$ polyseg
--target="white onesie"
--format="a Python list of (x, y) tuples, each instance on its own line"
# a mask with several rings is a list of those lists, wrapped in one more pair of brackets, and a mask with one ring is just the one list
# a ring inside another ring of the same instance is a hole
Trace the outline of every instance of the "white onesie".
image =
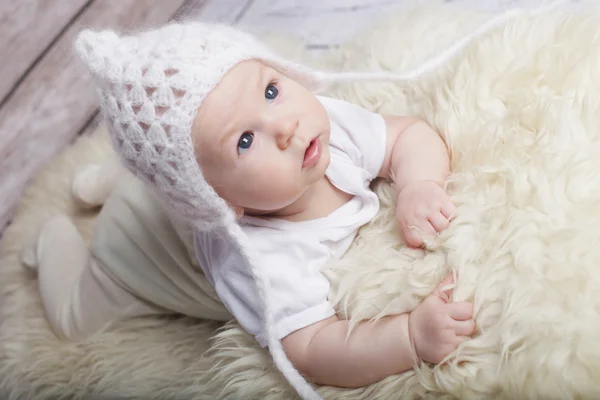
[[(373, 219), (379, 210), (379, 199), (369, 186), (372, 180), (376, 178), (384, 160), (386, 144), (386, 126), (382, 116), (345, 101), (324, 97), (318, 97), (327, 111), (331, 124), (330, 147), (331, 160), (326, 172), (327, 179), (339, 189), (354, 196), (350, 201), (325, 217), (307, 221), (293, 222), (277, 219), (244, 216), (239, 222), (260, 255), (258, 264), (266, 273), (270, 280), (272, 306), (275, 313), (275, 329), (279, 340), (293, 332), (332, 316), (336, 313), (328, 301), (329, 283), (321, 272), (321, 268), (333, 259), (340, 259), (350, 246), (359, 228)], [(261, 304), (254, 280), (241, 256), (232, 245), (218, 235), (198, 231), (195, 236), (194, 247), (200, 265), (215, 288), (220, 299), (245, 330), (253, 335), (262, 347), (266, 347), (267, 343), (262, 317)]]

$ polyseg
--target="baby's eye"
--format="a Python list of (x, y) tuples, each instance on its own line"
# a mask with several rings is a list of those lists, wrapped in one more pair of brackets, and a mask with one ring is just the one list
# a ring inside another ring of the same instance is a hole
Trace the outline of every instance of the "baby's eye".
[(238, 154), (242, 154), (246, 151), (251, 147), (253, 141), (254, 135), (252, 132), (244, 132), (240, 137), (237, 147)]
[(278, 89), (276, 85), (273, 83), (271, 83), (266, 87), (265, 92), (265, 98), (268, 100), (273, 100), (277, 97), (278, 93)]

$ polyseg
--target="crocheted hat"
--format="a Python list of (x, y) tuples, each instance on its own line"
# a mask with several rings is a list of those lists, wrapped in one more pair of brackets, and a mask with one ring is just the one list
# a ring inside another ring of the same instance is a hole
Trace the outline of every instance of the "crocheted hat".
[(232, 67), (243, 60), (258, 59), (289, 76), (313, 91), (317, 88), (319, 79), (313, 72), (302, 66), (283, 60), (249, 35), (224, 25), (197, 23), (174, 24), (135, 35), (121, 37), (111, 31), (94, 32), (86, 29), (80, 33), (76, 41), (76, 49), (94, 77), (101, 100), (101, 106), (115, 148), (128, 168), (145, 181), (157, 188), (160, 195), (181, 215), (194, 221), (197, 228), (206, 230), (223, 225), (231, 213), (227, 205), (206, 182), (195, 158), (191, 135), (191, 130), (197, 110), (209, 93)]

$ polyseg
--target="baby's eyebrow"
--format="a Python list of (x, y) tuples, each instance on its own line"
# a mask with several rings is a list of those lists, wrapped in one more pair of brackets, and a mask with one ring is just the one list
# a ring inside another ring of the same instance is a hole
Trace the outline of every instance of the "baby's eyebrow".
[(224, 146), (230, 139), (232, 136), (236, 135), (240, 135), (244, 132), (239, 132), (238, 128), (237, 127), (233, 127), (232, 129), (231, 125), (232, 119), (229, 119), (228, 122), (223, 125), (224, 130), (219, 141), (220, 146)]
[(222, 147), (226, 142), (228, 142), (231, 137), (232, 136), (237, 133), (237, 134), (241, 134), (241, 132), (237, 132), (235, 129), (231, 129), (229, 132), (227, 131), (222, 135), (220, 141), (219, 139), (219, 143)]
[[(257, 97), (257, 101), (264, 95), (264, 91), (267, 84), (265, 81), (267, 77), (267, 69), (261, 62), (261, 66), (258, 70), (258, 74), (254, 75), (254, 82), (250, 81), (253, 79), (251, 76), (244, 86), (247, 88), (249, 87), (253, 87), (256, 89), (249, 95), (252, 97)], [(230, 132), (226, 131), (219, 142), (222, 147), (231, 137), (236, 134), (241, 135), (244, 131), (240, 132), (233, 128)], [(247, 91), (244, 95), (248, 95)]]
[(267, 68), (261, 62), (258, 77), (255, 82), (256, 84), (256, 89), (258, 93), (263, 93), (265, 89), (267, 83), (265, 81), (265, 76), (267, 72)]

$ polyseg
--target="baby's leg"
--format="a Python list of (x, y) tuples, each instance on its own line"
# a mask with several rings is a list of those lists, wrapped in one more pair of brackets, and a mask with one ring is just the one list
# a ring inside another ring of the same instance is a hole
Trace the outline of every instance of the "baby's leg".
[(67, 217), (61, 216), (51, 220), (44, 225), (33, 250), (24, 252), (24, 262), (31, 267), (37, 266), (40, 293), (48, 321), (57, 336), (71, 340), (78, 340), (101, 330), (107, 325), (117, 319), (155, 313), (157, 310), (133, 296), (118, 286), (96, 266), (76, 228)]
[(100, 206), (104, 203), (114, 188), (122, 169), (121, 165), (118, 159), (111, 157), (104, 162), (99, 164), (92, 164), (84, 166), (75, 176), (72, 182), (71, 189), (71, 194), (73, 199), (78, 206), (83, 209), (89, 209)]

